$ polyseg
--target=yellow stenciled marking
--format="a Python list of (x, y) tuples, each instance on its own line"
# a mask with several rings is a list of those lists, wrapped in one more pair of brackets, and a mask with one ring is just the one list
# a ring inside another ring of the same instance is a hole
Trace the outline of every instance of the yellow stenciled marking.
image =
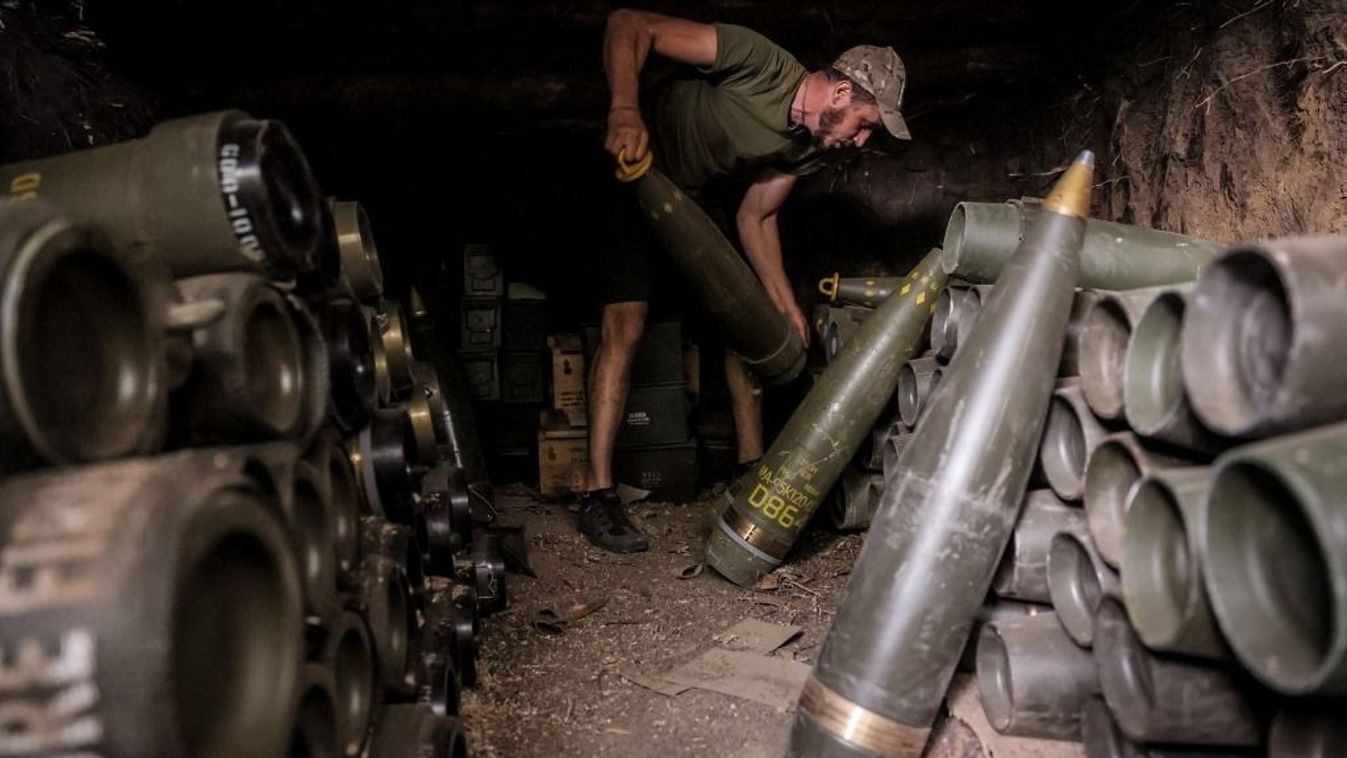
[(791, 528), (797, 523), (796, 516), (799, 510), (796, 506), (788, 504), (780, 497), (771, 493), (764, 484), (757, 484), (748, 497), (748, 502), (750, 506), (761, 511), (767, 517), (775, 521), (784, 528)]
[(902, 295), (906, 295), (910, 292), (911, 288), (911, 284), (906, 284), (900, 289), (899, 294)]
[(919, 293), (916, 299), (916, 303), (920, 305), (925, 302), (926, 298), (926, 294), (923, 290), (923, 292)]
[(41, 185), (42, 177), (40, 173), (32, 172), (15, 176), (11, 181), (9, 193), (19, 199), (30, 199), (36, 197), (37, 191)]

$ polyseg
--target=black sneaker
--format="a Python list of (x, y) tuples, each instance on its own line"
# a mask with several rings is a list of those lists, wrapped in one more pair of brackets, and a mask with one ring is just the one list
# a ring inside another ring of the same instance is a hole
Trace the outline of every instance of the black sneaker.
[(745, 475), (754, 470), (763, 459), (759, 457), (745, 462), (737, 463), (735, 469), (735, 481), (739, 480)]
[(581, 496), (578, 523), (579, 531), (597, 546), (613, 553), (643, 552), (649, 549), (649, 542), (636, 528), (626, 514), (622, 505), (613, 487), (585, 493)]

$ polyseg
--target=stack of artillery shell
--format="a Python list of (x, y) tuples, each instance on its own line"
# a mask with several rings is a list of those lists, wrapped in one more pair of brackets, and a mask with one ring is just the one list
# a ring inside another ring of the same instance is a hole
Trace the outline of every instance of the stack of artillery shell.
[(790, 755), (919, 755), (1018, 515), (1055, 379), (1070, 312), (1088, 206), (1093, 156), (1085, 152), (1060, 181), (1022, 243), (1006, 265), (973, 330), (955, 356), (901, 460), (897, 478), (889, 483), (856, 566), (848, 593), (801, 698), (789, 749)]
[[(1124, 419), (1132, 431), (1103, 438), (1089, 455), (1083, 488), (1088, 535), (1075, 527), (1055, 536), (1048, 563), (1050, 595), (1064, 629), (1080, 644), (1093, 646), (1104, 698), (1086, 704), (1082, 718), (1082, 734), (1089, 756), (1250, 754), (1266, 743), (1269, 755), (1339, 755), (1347, 748), (1340, 697), (1347, 692), (1347, 507), (1341, 493), (1347, 490), (1347, 406), (1339, 389), (1347, 374), (1334, 347), (1347, 337), (1347, 307), (1336, 294), (1347, 281), (1347, 238), (1320, 238), (1235, 246), (1207, 263), (1195, 285), (1103, 294), (1087, 315), (1082, 353), (1082, 391), (1106, 429)], [(989, 715), (999, 713), (1006, 701), (991, 664), (983, 690)]]
[(708, 540), (705, 553), (707, 563), (730, 580), (741, 585), (751, 584), (783, 561), (797, 537), (871, 429), (892, 396), (904, 361), (916, 351), (944, 277), (939, 272), (939, 251), (930, 252), (889, 299), (871, 315), (835, 361), (830, 364), (759, 463), (725, 494), (729, 502)]
[[(0, 751), (7, 756), (94, 755), (159, 758), (193, 755), (466, 755), (465, 736), (455, 720), (459, 687), (472, 681), (480, 617), (507, 604), (501, 545), (473, 514), (464, 452), (476, 434), (453, 417), (466, 398), (444, 390), (441, 367), (417, 364), (398, 301), (383, 298), (382, 273), (367, 218), (357, 203), (323, 203), (303, 156), (280, 123), (227, 112), (165, 122), (139, 141), (0, 168), (13, 199), (0, 201), (0, 500), (0, 648), (19, 677), (0, 677), (0, 712), (7, 713)], [(428, 585), (435, 586), (436, 613), (427, 612)], [(422, 614), (442, 634), (417, 628)]]

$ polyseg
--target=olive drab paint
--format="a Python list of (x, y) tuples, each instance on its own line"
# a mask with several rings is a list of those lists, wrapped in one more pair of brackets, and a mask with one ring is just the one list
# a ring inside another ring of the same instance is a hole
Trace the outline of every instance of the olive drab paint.
[(725, 494), (729, 501), (706, 545), (706, 563), (740, 586), (752, 583), (783, 561), (801, 530), (825, 498), (893, 395), (902, 367), (917, 350), (945, 278), (939, 267), (939, 249), (930, 252), (866, 321), (832, 361), (762, 459)]

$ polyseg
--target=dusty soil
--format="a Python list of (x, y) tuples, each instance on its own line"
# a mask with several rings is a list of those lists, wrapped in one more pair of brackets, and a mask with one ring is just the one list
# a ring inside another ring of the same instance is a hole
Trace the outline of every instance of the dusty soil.
[[(479, 656), (479, 686), (464, 693), (462, 711), (474, 756), (524, 758), (531, 756), (686, 756), (731, 755), (741, 758), (776, 758), (784, 754), (794, 711), (693, 688), (670, 698), (625, 679), (624, 673), (657, 674), (683, 664), (718, 642), (713, 638), (747, 617), (802, 628), (801, 634), (774, 654), (812, 665), (844, 594), (863, 536), (815, 528), (807, 530), (791, 562), (752, 589), (740, 589), (706, 569), (691, 578), (681, 578), (698, 563), (708, 527), (710, 492), (700, 503), (635, 505), (635, 518), (653, 543), (646, 554), (615, 556), (593, 548), (574, 529), (574, 517), (565, 506), (540, 502), (518, 486), (499, 498), (505, 521), (526, 526), (536, 578), (510, 577), (511, 609), (487, 620)], [(972, 675), (955, 675), (945, 716), (935, 725), (926, 758), (1084, 758), (1080, 744), (1004, 737), (993, 732), (982, 713)], [(532, 628), (537, 611), (607, 601), (600, 609), (571, 624), (559, 635), (546, 635)]]
[[(707, 570), (692, 579), (679, 578), (682, 571), (698, 564), (707, 526), (707, 504), (634, 506), (637, 520), (653, 543), (649, 553), (617, 557), (593, 548), (575, 531), (574, 518), (565, 507), (519, 495), (503, 498), (507, 518), (525, 523), (537, 578), (511, 577), (512, 609), (487, 621), (479, 665), (481, 683), (465, 694), (463, 709), (475, 756), (629, 755), (692, 756), (704, 755), (777, 756), (783, 754), (792, 714), (750, 701), (694, 689), (670, 698), (627, 681), (621, 672), (656, 673), (685, 662), (713, 643), (713, 636), (747, 617), (803, 627), (803, 634), (777, 653), (811, 664), (825, 635), (861, 541), (860, 536), (815, 531), (806, 536), (802, 559), (774, 577), (775, 588), (742, 590)], [(605, 607), (578, 621), (559, 636), (543, 636), (530, 626), (536, 610), (606, 599)]]

